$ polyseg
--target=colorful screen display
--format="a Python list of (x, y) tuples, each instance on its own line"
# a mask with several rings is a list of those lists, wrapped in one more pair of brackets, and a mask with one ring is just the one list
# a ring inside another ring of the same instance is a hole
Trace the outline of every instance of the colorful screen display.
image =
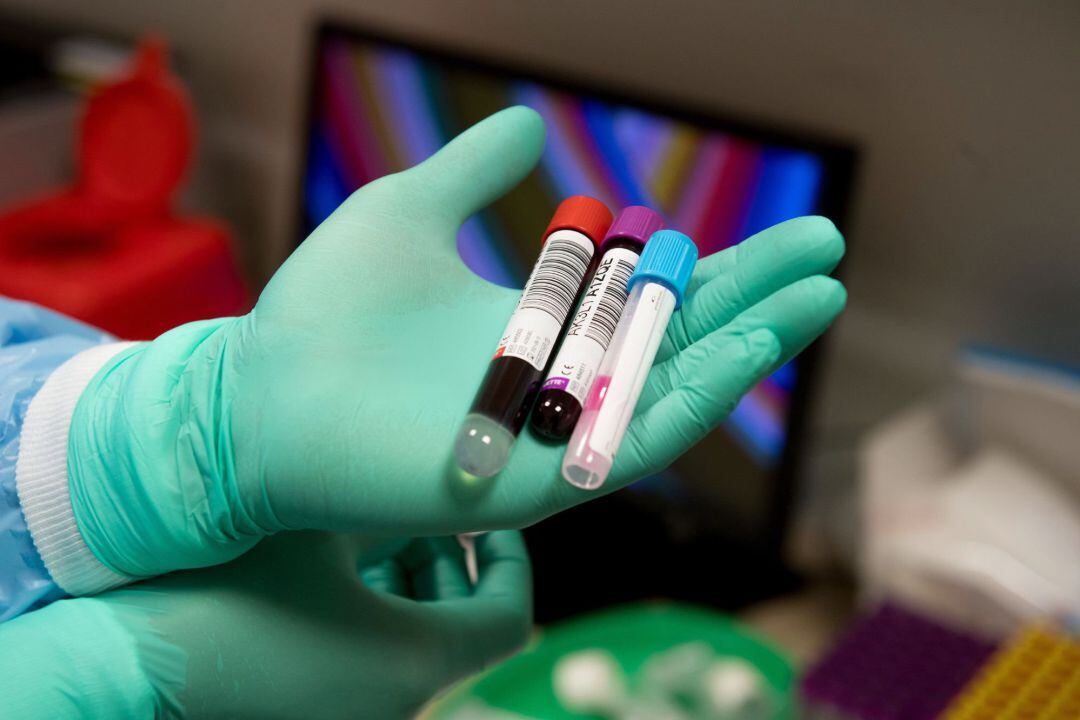
[[(539, 235), (560, 199), (581, 193), (599, 198), (614, 210), (635, 203), (659, 209), (671, 226), (694, 237), (702, 256), (721, 251), (771, 224), (817, 211), (826, 175), (823, 158), (801, 147), (772, 144), (628, 105), (570, 92), (526, 78), (388, 44), (331, 34), (320, 44), (304, 184), (304, 216), (308, 231), (332, 212), (353, 190), (378, 177), (419, 163), (468, 126), (509, 105), (520, 104), (534, 108), (547, 122), (547, 144), (538, 170), (508, 197), (464, 223), (457, 244), (463, 260), (478, 274), (501, 285), (521, 287), (539, 251)], [(758, 467), (773, 467), (784, 449), (787, 413), (797, 370), (793, 363), (775, 373), (745, 397), (726, 423), (727, 437)]]

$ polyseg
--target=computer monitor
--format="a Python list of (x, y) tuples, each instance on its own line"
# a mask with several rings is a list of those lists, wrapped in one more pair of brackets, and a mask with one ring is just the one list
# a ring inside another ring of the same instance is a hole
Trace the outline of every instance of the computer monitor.
[[(596, 196), (614, 210), (635, 203), (659, 209), (670, 226), (693, 236), (703, 257), (718, 252), (769, 226), (800, 215), (824, 214), (838, 220), (847, 195), (854, 154), (848, 147), (805, 134), (754, 125), (656, 100), (622, 96), (608, 88), (588, 88), (527, 68), (438, 49), (366, 31), (326, 23), (317, 33), (305, 138), (306, 160), (302, 175), (301, 238), (330, 214), (353, 190), (378, 177), (419, 163), (468, 126), (501, 109), (518, 103), (536, 109), (547, 125), (547, 143), (538, 168), (514, 192), (463, 224), (457, 244), (464, 262), (481, 276), (502, 285), (521, 287), (540, 249), (540, 235), (557, 203), (569, 195)], [(789, 513), (800, 428), (813, 375), (813, 350), (775, 372), (746, 396), (723, 425), (665, 473), (637, 485), (616, 504), (574, 512), (553, 525), (561, 533), (595, 515), (612, 528), (620, 519), (638, 515), (656, 528), (653, 542), (677, 552), (678, 537), (750, 550), (766, 564), (776, 558)], [(614, 599), (636, 595), (629, 590)]]

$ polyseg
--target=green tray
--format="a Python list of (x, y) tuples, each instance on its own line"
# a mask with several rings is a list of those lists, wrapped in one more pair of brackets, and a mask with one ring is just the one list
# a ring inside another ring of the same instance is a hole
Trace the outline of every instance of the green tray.
[(446, 720), (463, 717), (462, 708), (482, 705), (528, 717), (556, 720), (583, 716), (566, 711), (554, 696), (552, 689), (552, 671), (557, 661), (567, 654), (590, 648), (601, 648), (611, 653), (628, 676), (632, 676), (650, 656), (680, 644), (697, 641), (707, 643), (719, 654), (741, 658), (756, 666), (780, 703), (776, 718), (790, 718), (796, 677), (792, 664), (779, 650), (760, 639), (729, 617), (703, 608), (671, 603), (647, 603), (616, 608), (561, 623), (545, 629), (525, 651), (453, 691), (437, 703), (425, 716), (434, 720)]

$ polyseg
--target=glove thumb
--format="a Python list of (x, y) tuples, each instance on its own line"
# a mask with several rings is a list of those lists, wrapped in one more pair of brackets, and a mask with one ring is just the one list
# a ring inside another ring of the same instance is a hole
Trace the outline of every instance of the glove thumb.
[(506, 193), (524, 179), (535, 166), (543, 149), (545, 134), (544, 122), (535, 111), (523, 106), (516, 106), (495, 113), (462, 133), (425, 161), (402, 174), (401, 178), (419, 191), (414, 198), (423, 205), (427, 215), (459, 224)]

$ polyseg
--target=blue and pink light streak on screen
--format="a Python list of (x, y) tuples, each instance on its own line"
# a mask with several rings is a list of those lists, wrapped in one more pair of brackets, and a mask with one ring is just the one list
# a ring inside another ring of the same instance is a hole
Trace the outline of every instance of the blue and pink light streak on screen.
[[(671, 225), (695, 238), (703, 258), (775, 223), (814, 211), (824, 172), (822, 160), (807, 151), (763, 144), (637, 109), (558, 91), (529, 80), (500, 81), (506, 105), (521, 104), (534, 108), (545, 120), (548, 136), (538, 171), (551, 208), (569, 194), (595, 195), (613, 209), (637, 203), (659, 209)], [(479, 71), (454, 70), (412, 52), (383, 46), (335, 40), (323, 46), (316, 112), (311, 132), (305, 188), (307, 223), (313, 228), (358, 187), (378, 177), (421, 162), (467, 126), (448, 97), (451, 84), (500, 82)], [(796, 370), (789, 364), (758, 385), (734, 410), (725, 427), (753, 458), (766, 466), (775, 463), (784, 446), (785, 417)], [(483, 213), (470, 219), (461, 229), (457, 246), (466, 264), (483, 277), (503, 285), (521, 285), (524, 263), (512, 258), (495, 222), (486, 221)]]

